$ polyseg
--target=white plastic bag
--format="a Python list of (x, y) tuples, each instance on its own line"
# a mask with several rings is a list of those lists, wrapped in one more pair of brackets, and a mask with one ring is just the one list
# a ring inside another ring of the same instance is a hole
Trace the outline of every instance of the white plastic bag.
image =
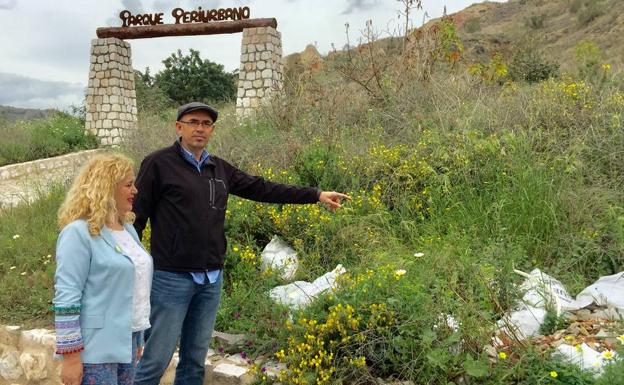
[(274, 287), (269, 293), (270, 297), (275, 301), (295, 309), (306, 306), (320, 294), (329, 289), (335, 287), (336, 283), (336, 278), (340, 275), (346, 272), (343, 266), (339, 264), (334, 270), (321, 276), (311, 283), (304, 281), (298, 281), (285, 285)]
[(268, 268), (282, 271), (281, 277), (285, 280), (290, 280), (294, 277), (298, 267), (298, 260), (296, 251), (290, 247), (287, 243), (282, 240), (275, 234), (270, 242), (261, 253), (262, 262), (261, 266), (264, 271)]
[(585, 306), (571, 297), (561, 282), (538, 269), (534, 269), (528, 274), (518, 270), (513, 270), (518, 274), (527, 278), (519, 288), (524, 294), (522, 300), (523, 303), (529, 306), (539, 308), (549, 308), (555, 310), (558, 316), (563, 311), (570, 311), (577, 310)]
[(557, 347), (556, 354), (560, 354), (564, 360), (579, 367), (584, 370), (589, 370), (594, 372), (594, 376), (597, 377), (602, 374), (603, 367), (608, 361), (597, 351), (588, 346), (586, 343), (582, 343), (578, 348), (567, 344), (563, 344)]
[(600, 277), (596, 282), (586, 288), (578, 294), (576, 298), (577, 302), (583, 305), (583, 307), (595, 302), (598, 306), (613, 307), (624, 311), (624, 271), (613, 275)]
[(540, 327), (544, 321), (546, 314), (546, 310), (542, 308), (538, 308), (530, 306), (525, 306), (518, 310), (504, 316), (501, 320), (497, 321), (497, 325), (500, 333), (504, 333), (511, 337), (515, 337), (520, 340), (522, 340), (539, 334)]

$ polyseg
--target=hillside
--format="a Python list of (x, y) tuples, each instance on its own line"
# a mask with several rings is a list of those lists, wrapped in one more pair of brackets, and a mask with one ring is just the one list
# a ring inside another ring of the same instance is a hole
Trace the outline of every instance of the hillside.
[[(485, 2), (474, 4), (456, 13), (447, 15), (455, 21), (458, 34), (464, 46), (462, 60), (467, 63), (480, 62), (488, 62), (494, 53), (502, 53), (509, 61), (515, 48), (527, 45), (537, 48), (549, 61), (558, 63), (563, 70), (572, 70), (578, 68), (575, 49), (580, 42), (589, 41), (601, 50), (600, 63), (608, 63), (615, 69), (620, 69), (624, 60), (624, 1), (618, 0), (511, 0), (505, 3)], [(304, 52), (291, 54), (284, 59), (287, 73), (300, 72), (305, 68), (313, 72), (319, 68), (318, 60), (320, 56), (313, 46), (308, 46)], [(392, 37), (381, 38), (375, 42), (386, 53), (391, 54), (401, 47), (402, 38)], [(416, 34), (421, 30), (427, 30), (441, 20), (430, 19), (425, 25), (411, 32)], [(336, 51), (339, 55), (344, 51)]]
[[(505, 3), (493, 3), (487, 2), (473, 5), (457, 13), (451, 15), (459, 26), (458, 31), (465, 45), (465, 55), (467, 59), (485, 59), (498, 50), (506, 53), (508, 49), (527, 40), (534, 40), (546, 57), (559, 63), (562, 69), (570, 69), (576, 66), (575, 47), (582, 40), (591, 41), (603, 51), (602, 61), (619, 67), (624, 59), (624, 1), (614, 0), (511, 0)], [(435, 23), (435, 19), (427, 24)]]
[(41, 119), (45, 118), (49, 116), (52, 110), (33, 109), (27, 108), (19, 108), (8, 106), (0, 106), (0, 120), (6, 119), (7, 121), (12, 122), (19, 120), (26, 120)]

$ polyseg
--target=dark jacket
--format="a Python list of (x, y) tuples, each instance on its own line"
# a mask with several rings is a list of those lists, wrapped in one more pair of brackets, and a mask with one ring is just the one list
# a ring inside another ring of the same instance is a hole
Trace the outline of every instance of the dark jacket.
[(204, 164), (200, 172), (182, 157), (180, 144), (176, 142), (173, 146), (159, 150), (147, 156), (141, 164), (136, 180), (138, 192), (133, 207), (136, 217), (134, 226), (141, 237), (149, 217), (151, 226), (151, 251), (155, 269), (173, 271), (197, 271), (223, 269), (226, 246), (224, 224), (228, 195), (232, 194), (256, 201), (275, 203), (314, 203), (318, 201), (320, 191), (314, 188), (299, 187), (269, 182), (260, 177), (247, 174), (218, 157), (212, 156)]

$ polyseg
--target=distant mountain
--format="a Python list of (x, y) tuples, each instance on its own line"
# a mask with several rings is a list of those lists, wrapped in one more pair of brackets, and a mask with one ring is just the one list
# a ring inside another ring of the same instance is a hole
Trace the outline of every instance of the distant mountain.
[(49, 109), (44, 109), (19, 108), (8, 106), (0, 106), (0, 120), (6, 120), (12, 122), (19, 120), (25, 120), (42, 119), (47, 117), (55, 110)]

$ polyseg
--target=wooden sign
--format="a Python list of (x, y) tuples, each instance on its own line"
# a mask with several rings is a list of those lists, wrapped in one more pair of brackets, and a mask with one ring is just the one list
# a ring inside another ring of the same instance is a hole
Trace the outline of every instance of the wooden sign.
[[(238, 20), (250, 19), (250, 7), (225, 8), (205, 10), (200, 7), (197, 10), (187, 11), (181, 8), (176, 8), (172, 10), (171, 14), (175, 20), (175, 24), (200, 23), (205, 23), (215, 21)], [(124, 10), (119, 15), (122, 22), (122, 27), (145, 26), (151, 26), (164, 24), (163, 17), (165, 13), (150, 13), (133, 15), (130, 11)]]

